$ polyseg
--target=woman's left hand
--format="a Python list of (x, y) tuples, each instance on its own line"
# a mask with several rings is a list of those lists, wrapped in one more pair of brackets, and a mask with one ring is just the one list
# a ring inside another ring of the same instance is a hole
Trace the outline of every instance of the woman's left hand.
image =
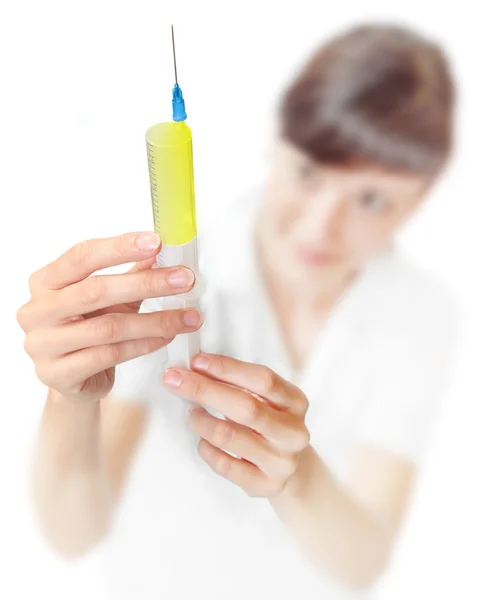
[[(309, 402), (301, 390), (266, 367), (219, 355), (202, 353), (192, 360), (192, 371), (177, 367), (168, 369), (163, 375), (163, 382), (171, 391), (196, 404), (189, 414), (189, 426), (200, 436), (199, 453), (202, 458), (215, 472), (244, 489), (249, 496), (271, 498), (280, 495), (298, 468), (300, 453), (308, 447), (311, 438), (304, 422)], [(227, 420), (219, 419), (207, 412), (206, 407), (225, 415)]]

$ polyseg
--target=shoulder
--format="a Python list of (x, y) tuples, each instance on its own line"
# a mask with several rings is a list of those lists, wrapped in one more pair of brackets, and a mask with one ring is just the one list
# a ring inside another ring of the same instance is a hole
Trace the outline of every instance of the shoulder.
[(368, 287), (373, 293), (371, 310), (368, 311), (383, 331), (404, 336), (416, 336), (419, 340), (422, 335), (433, 336), (434, 340), (444, 336), (452, 336), (457, 326), (458, 318), (458, 306), (453, 292), (445, 282), (398, 251), (394, 250), (385, 254), (370, 265), (366, 278)]

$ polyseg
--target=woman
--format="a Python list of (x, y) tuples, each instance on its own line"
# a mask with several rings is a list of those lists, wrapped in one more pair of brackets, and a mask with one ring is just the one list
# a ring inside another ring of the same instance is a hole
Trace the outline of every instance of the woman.
[[(157, 312), (150, 298), (185, 292), (193, 286), (192, 272), (176, 269), (151, 269), (161, 241), (151, 234), (131, 234), (79, 244), (30, 277), (32, 299), (17, 312), (38, 376), (49, 388), (41, 425), (35, 473), (36, 500), (43, 527), (54, 545), (65, 554), (79, 556), (109, 534), (106, 544), (113, 559), (115, 598), (180, 598), (191, 592), (214, 598), (279, 597), (348, 598), (364, 596), (386, 566), (413, 488), (417, 469), (445, 383), (453, 332), (453, 305), (444, 287), (401, 257), (392, 243), (396, 232), (422, 202), (447, 161), (452, 145), (453, 85), (443, 53), (434, 43), (400, 27), (362, 26), (339, 35), (316, 52), (284, 93), (280, 108), (279, 137), (271, 170), (265, 184), (229, 211), (214, 235), (205, 238), (204, 269), (209, 284), (204, 318), (194, 310)], [(165, 348), (175, 335), (201, 328), (204, 352), (193, 359), (192, 370), (161, 368)], [(128, 274), (88, 277), (98, 269), (134, 261), (138, 264)], [(191, 400), (195, 407), (188, 414), (179, 398)]]

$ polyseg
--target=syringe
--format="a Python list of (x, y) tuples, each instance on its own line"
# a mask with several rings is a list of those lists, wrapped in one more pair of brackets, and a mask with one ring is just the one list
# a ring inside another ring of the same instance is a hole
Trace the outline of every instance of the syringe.
[[(195, 273), (196, 283), (189, 293), (157, 299), (161, 309), (185, 308), (190, 307), (199, 308), (199, 301), (202, 293), (198, 263), (198, 255), (193, 166), (192, 133), (185, 121), (187, 116), (182, 91), (178, 84), (173, 25), (171, 27), (175, 74), (175, 84), (172, 94), (173, 121), (160, 123), (149, 128), (146, 133), (146, 138), (154, 227), (155, 231), (161, 238), (162, 246), (157, 258), (157, 267), (185, 265)], [(199, 332), (178, 335), (167, 347), (168, 357), (167, 367), (176, 365), (189, 368), (190, 360), (199, 350)]]

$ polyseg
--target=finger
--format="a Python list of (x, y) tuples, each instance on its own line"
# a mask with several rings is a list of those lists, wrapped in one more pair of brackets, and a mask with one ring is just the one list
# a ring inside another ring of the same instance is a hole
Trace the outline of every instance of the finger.
[(258, 395), (282, 409), (288, 410), (294, 414), (304, 416), (308, 408), (308, 401), (303, 392), (295, 385), (281, 377), (268, 367), (251, 363), (220, 355), (203, 353), (195, 356), (192, 362), (192, 368), (224, 382), (233, 384)]
[(97, 346), (81, 350), (67, 355), (56, 361), (55, 377), (56, 383), (55, 387), (73, 388), (80, 385), (88, 378), (107, 369), (118, 365), (140, 356), (148, 354), (165, 346), (171, 341), (160, 338), (144, 338), (146, 339), (133, 340), (112, 344)]
[(136, 263), (129, 269), (128, 273), (132, 273), (141, 271), (152, 268), (156, 262), (156, 255), (152, 256), (152, 257), (142, 261)]
[(248, 461), (256, 466), (272, 479), (285, 479), (291, 476), (296, 469), (297, 462), (293, 454), (284, 455), (278, 452), (268, 443), (266, 439), (247, 428), (215, 417), (202, 408), (196, 407), (190, 412), (188, 421), (192, 430), (215, 447)]
[[(86, 315), (87, 318), (90, 318), (111, 312), (124, 312), (129, 313), (138, 311), (142, 303), (142, 300), (125, 303), (94, 311)], [(146, 270), (152, 268), (156, 261), (156, 255), (146, 260), (135, 263), (133, 266), (127, 273), (134, 273)]]
[[(142, 300), (137, 300), (139, 301), (130, 302), (117, 305), (114, 310), (110, 310), (110, 312), (137, 312), (142, 304)], [(131, 273), (138, 272), (152, 268), (156, 263), (156, 254), (154, 256), (144, 261), (139, 262), (134, 264), (132, 268), (126, 272)], [(106, 309), (102, 309), (98, 311), (93, 311), (95, 312), (88, 317), (100, 315), (105, 313)]]
[[(36, 306), (37, 314), (31, 314), (31, 318), (46, 325), (62, 322), (73, 316), (91, 313), (100, 309), (123, 303), (138, 301), (148, 298), (153, 298), (174, 295), (188, 291), (194, 283), (194, 274), (190, 269), (183, 267), (168, 267), (170, 268), (149, 269), (135, 273), (127, 273), (115, 275), (101, 275), (90, 277), (56, 292), (48, 292), (48, 300), (38, 302)], [(179, 276), (184, 276), (184, 284), (180, 284)]]
[(32, 294), (48, 290), (57, 290), (82, 280), (98, 270), (136, 261), (142, 261), (158, 252), (160, 245), (160, 238), (152, 232), (138, 232), (107, 238), (86, 240), (75, 245), (55, 260), (33, 274), (30, 278), (29, 285)]
[(27, 353), (31, 356), (41, 354), (50, 357), (59, 356), (86, 348), (137, 339), (161, 337), (172, 338), (181, 333), (189, 333), (198, 329), (201, 324), (198, 312), (188, 309), (178, 309), (174, 310), (164, 310), (151, 313), (136, 314), (122, 313), (110, 313), (89, 319), (68, 323), (48, 330), (44, 329), (34, 329), (27, 337), (25, 343)]
[(244, 460), (233, 457), (212, 445), (207, 440), (201, 439), (198, 446), (198, 452), (200, 456), (215, 473), (239, 486), (252, 496), (263, 496), (262, 490), (269, 487), (269, 481), (266, 475), (260, 471), (257, 467)]
[(301, 420), (287, 412), (279, 411), (267, 404), (261, 402), (246, 391), (223, 383), (186, 369), (177, 367), (167, 369), (163, 375), (163, 383), (174, 393), (205, 408), (210, 408), (222, 414), (239, 424), (250, 428), (262, 435), (282, 451), (294, 451), (305, 447), (307, 433)]

